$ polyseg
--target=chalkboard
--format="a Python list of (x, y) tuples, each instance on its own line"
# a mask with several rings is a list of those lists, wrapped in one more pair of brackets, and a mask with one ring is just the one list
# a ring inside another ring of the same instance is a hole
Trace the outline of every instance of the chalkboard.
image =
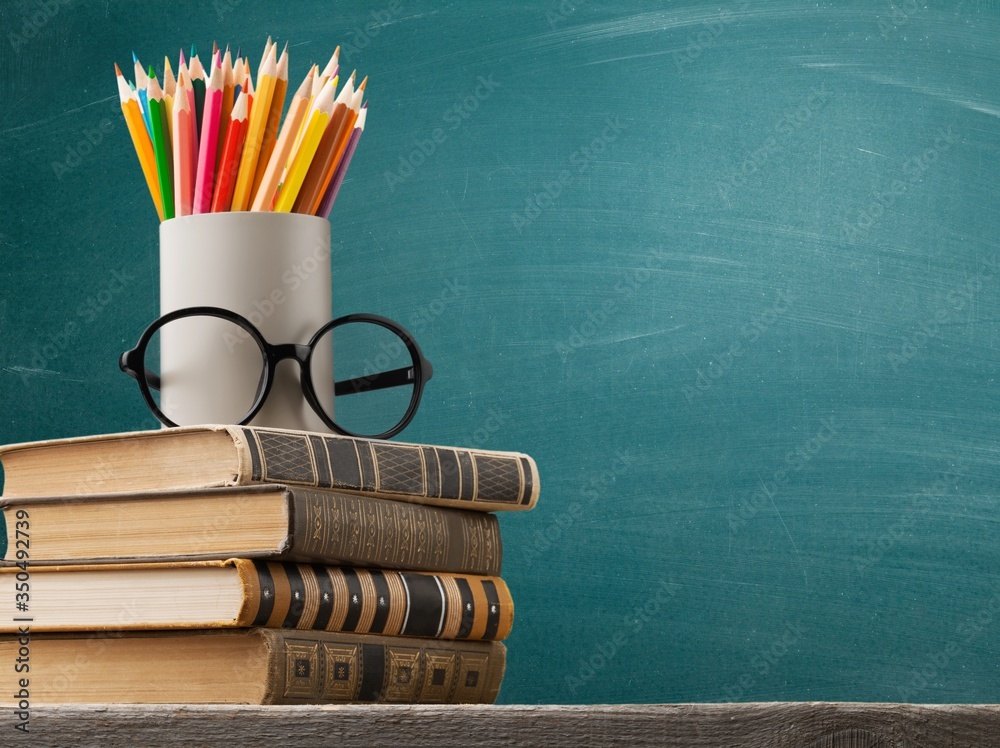
[(535, 512), (504, 516), (505, 572), (518, 606), (502, 703), (560, 703), (811, 700), (994, 702), (1000, 697), (1000, 519), (998, 509), (1000, 214), (995, 176), (1000, 172), (1000, 6), (994, 2), (740, 0), (732, 2), (424, 1), (274, 3), (264, 0), (159, 3), (5, 0), (0, 7), (0, 253), (0, 442), (156, 427), (132, 382), (117, 370), (117, 357), (158, 313), (157, 221), (118, 108), (112, 62), (131, 63), (131, 50), (158, 67), (182, 45), (240, 44), (256, 62), (268, 34), (290, 45), (293, 82), (341, 43), (343, 68), (369, 75), (369, 123), (332, 216), (334, 313), (370, 311), (399, 320), (415, 333), (436, 373), (404, 440), (521, 450), (538, 460), (544, 489)]

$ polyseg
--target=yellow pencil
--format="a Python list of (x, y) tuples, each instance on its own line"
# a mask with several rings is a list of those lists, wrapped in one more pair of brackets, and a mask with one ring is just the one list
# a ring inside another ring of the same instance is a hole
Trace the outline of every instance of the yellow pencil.
[(311, 70), (293, 97), (279, 137), (265, 169), (251, 209), (255, 211), (269, 211), (280, 180), (293, 149), (294, 141), (308, 110), (313, 74)]
[(161, 221), (163, 220), (163, 209), (158, 182), (155, 158), (151, 141), (142, 116), (137, 93), (131, 90), (124, 78), (117, 64), (115, 65), (121, 105), (124, 117), (146, 181), (158, 215)]
[(272, 46), (265, 62), (261, 66), (257, 82), (258, 88), (253, 97), (253, 103), (250, 113), (250, 121), (242, 155), (231, 207), (231, 211), (247, 211), (250, 205), (252, 184), (268, 118), (270, 114), (270, 105), (276, 82), (276, 69), (277, 63), (275, 50)]
[(315, 107), (301, 142), (294, 154), (287, 175), (280, 188), (274, 208), (275, 212), (290, 212), (307, 173), (313, 157), (332, 114), (335, 90), (332, 81), (328, 81), (316, 99)]
[(280, 122), (286, 96), (288, 83), (288, 57), (287, 44), (278, 60), (274, 90), (270, 105), (270, 111), (265, 125), (261, 147), (252, 184), (250, 199), (252, 204), (258, 191), (275, 145), (279, 132)]

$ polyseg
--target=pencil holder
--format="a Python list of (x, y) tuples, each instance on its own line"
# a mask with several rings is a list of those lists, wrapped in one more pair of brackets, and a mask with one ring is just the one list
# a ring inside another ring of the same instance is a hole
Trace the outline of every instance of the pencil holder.
[[(253, 212), (199, 214), (170, 219), (160, 224), (160, 315), (189, 307), (216, 307), (241, 315), (271, 345), (310, 343), (311, 336), (332, 318), (330, 223), (325, 218), (291, 213)], [(219, 317), (189, 317), (164, 326), (159, 337), (161, 409), (177, 424), (240, 423), (260, 394), (264, 365), (262, 350), (250, 330)], [(330, 431), (304, 398), (298, 365), (290, 359), (277, 364), (268, 397), (250, 424), (282, 428)], [(325, 410), (333, 414), (333, 351), (331, 347), (315, 351), (310, 369), (316, 394)]]

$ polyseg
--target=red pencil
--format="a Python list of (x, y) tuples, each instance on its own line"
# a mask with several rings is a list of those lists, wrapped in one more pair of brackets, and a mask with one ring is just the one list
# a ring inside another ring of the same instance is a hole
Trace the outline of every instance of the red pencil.
[(242, 149), (248, 127), (247, 108), (247, 97), (245, 92), (241, 91), (233, 107), (216, 183), (216, 187), (211, 208), (211, 212), (224, 212), (229, 211), (231, 204), (240, 162)]

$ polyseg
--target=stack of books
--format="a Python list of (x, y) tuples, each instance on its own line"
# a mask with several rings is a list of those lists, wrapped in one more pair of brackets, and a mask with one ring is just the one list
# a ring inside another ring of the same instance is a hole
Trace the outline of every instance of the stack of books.
[(513, 600), (501, 574), (502, 545), (496, 511), (532, 509), (540, 493), (536, 463), (525, 454), (402, 443), (246, 426), (201, 426), (0, 446), (5, 482), (0, 504), (0, 702), (18, 707), (18, 693), (31, 705), (83, 702), (124, 703), (492, 703), (500, 690), (513, 616)]

